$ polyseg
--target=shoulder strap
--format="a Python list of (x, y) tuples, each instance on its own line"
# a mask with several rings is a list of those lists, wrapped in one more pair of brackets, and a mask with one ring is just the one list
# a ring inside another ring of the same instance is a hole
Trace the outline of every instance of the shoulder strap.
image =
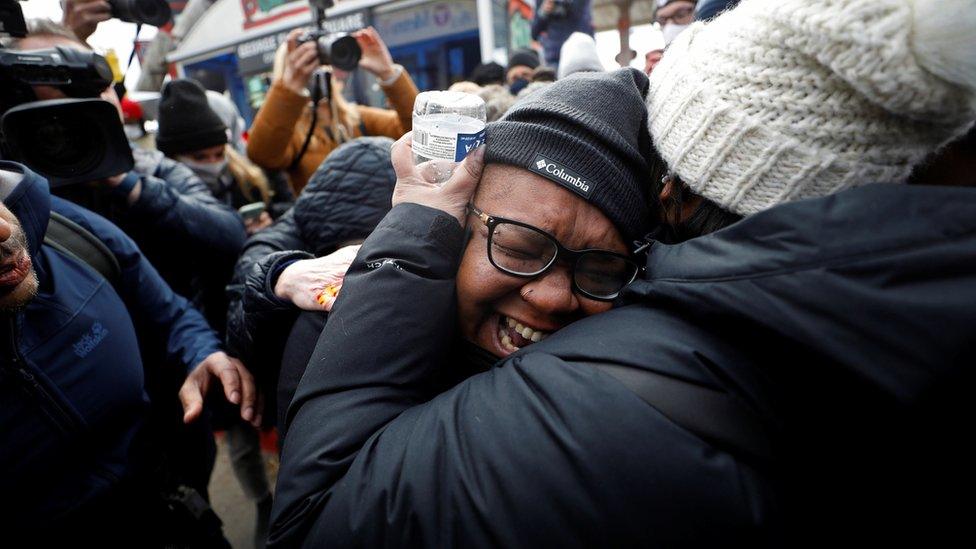
[(91, 233), (76, 223), (60, 214), (52, 211), (44, 238), (44, 243), (67, 255), (72, 257), (86, 264), (107, 279), (110, 283), (115, 284), (121, 276), (121, 268), (116, 257), (106, 245)]
[(312, 105), (312, 116), (310, 126), (300, 150), (292, 162), (287, 169), (289, 171), (295, 170), (299, 165), (302, 159), (306, 153), (311, 141), (317, 121), (317, 102)]
[(771, 443), (757, 415), (727, 393), (698, 385), (673, 377), (646, 370), (593, 362), (581, 362), (614, 377), (640, 398), (680, 426), (705, 439), (765, 461), (772, 461)]

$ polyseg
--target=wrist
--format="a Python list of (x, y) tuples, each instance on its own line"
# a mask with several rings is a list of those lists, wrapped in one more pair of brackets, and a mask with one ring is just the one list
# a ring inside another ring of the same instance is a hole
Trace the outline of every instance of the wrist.
[(139, 182), (139, 178), (137, 174), (130, 171), (116, 182), (114, 177), (108, 181), (114, 195), (127, 200), (134, 189)]
[(391, 85), (399, 76), (402, 69), (399, 65), (392, 64), (387, 67), (375, 73), (375, 75), (379, 80), (381, 85), (386, 86)]

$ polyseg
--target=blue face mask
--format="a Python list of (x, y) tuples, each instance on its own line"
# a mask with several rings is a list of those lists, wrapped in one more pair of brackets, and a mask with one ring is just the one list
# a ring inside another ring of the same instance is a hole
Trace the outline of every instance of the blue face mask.
[(523, 89), (528, 86), (529, 80), (522, 78), (517, 78), (511, 83), (510, 87), (510, 91), (513, 95), (517, 95)]

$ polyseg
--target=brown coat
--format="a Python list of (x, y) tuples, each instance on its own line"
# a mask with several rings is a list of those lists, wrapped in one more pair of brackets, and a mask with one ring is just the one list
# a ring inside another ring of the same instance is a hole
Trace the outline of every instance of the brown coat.
[[(265, 169), (288, 169), (301, 149), (311, 120), (310, 101), (308, 97), (296, 94), (275, 80), (249, 131), (247, 154), (252, 161)], [(407, 72), (403, 70), (398, 78), (391, 84), (383, 88), (394, 109), (390, 110), (355, 105), (363, 124), (352, 129), (355, 137), (363, 136), (363, 127), (367, 136), (385, 136), (396, 139), (411, 130), (413, 106), (418, 90)], [(319, 123), (314, 132), (306, 152), (296, 167), (287, 172), (296, 195), (298, 194), (321, 163), (338, 145)]]

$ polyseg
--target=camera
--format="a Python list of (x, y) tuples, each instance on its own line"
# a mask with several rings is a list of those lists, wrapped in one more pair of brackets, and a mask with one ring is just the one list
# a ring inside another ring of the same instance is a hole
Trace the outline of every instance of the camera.
[(332, 33), (322, 30), (313, 30), (302, 34), (297, 40), (299, 45), (312, 41), (316, 41), (319, 63), (323, 65), (330, 65), (341, 70), (352, 71), (358, 66), (362, 52), (356, 40), (347, 33)]
[(165, 0), (108, 0), (112, 9), (112, 16), (126, 22), (146, 24), (158, 27), (162, 26), (169, 22), (172, 16), (171, 8)]
[[(112, 82), (112, 71), (106, 60), (93, 52), (60, 47), (30, 51), (13, 51), (0, 48), (0, 158), (22, 162), (47, 178), (52, 187), (107, 178), (131, 170), (135, 163), (115, 105), (97, 98)], [(26, 27), (19, 5), (11, 0), (0, 0), (0, 34), (18, 37), (26, 36)], [(68, 98), (38, 101), (33, 86), (50, 86), (60, 89)]]

